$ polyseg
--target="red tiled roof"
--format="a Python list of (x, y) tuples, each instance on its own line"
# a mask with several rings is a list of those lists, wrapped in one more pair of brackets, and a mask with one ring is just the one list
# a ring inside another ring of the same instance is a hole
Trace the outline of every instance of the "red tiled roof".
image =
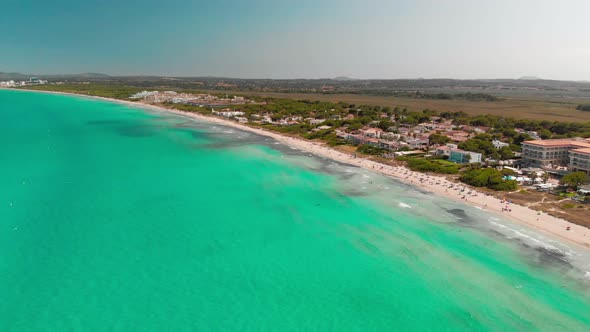
[(578, 141), (570, 139), (554, 139), (550, 140), (539, 140), (525, 141), (524, 143), (531, 145), (541, 146), (546, 147), (563, 147), (586, 148), (590, 148), (590, 143), (582, 141)]

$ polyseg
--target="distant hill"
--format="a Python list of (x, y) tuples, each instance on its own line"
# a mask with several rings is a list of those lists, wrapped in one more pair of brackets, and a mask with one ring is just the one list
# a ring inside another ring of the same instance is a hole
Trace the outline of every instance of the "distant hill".
[(525, 76), (518, 78), (518, 80), (542, 80), (544, 79), (534, 76)]
[(110, 76), (110, 75), (99, 73), (80, 73), (82, 74), (68, 75), (70, 76), (84, 78), (109, 78)]
[(30, 76), (19, 73), (8, 73), (0, 72), (0, 80), (22, 80), (29, 79), (30, 77)]
[(358, 80), (358, 79), (346, 77), (344, 76), (339, 76), (341, 77), (337, 77), (333, 78), (333, 80), (338, 81), (354, 81)]
[(4, 72), (0, 72), (0, 80), (27, 80), (31, 77), (37, 77), (47, 79), (106, 79), (111, 77), (105, 74), (97, 73), (92, 73), (70, 74), (49, 75), (37, 74), (26, 74), (13, 72), (9, 73)]

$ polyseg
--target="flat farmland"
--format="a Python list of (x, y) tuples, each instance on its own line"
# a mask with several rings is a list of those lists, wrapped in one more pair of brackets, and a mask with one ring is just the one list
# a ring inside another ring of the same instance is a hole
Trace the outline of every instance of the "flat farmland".
[[(589, 99), (569, 99), (552, 97), (545, 99), (541, 97), (502, 97), (502, 100), (493, 102), (483, 101), (451, 100), (418, 99), (393, 97), (350, 94), (287, 93), (271, 92), (226, 91), (232, 94), (305, 100), (314, 100), (334, 102), (345, 102), (360, 105), (397, 106), (414, 111), (420, 111), (424, 109), (429, 109), (441, 112), (450, 111), (450, 112), (463, 111), (471, 115), (491, 114), (521, 119), (531, 119), (570, 122), (590, 122), (590, 113), (576, 110), (577, 105), (583, 103), (590, 103)], [(220, 93), (220, 90), (210, 90), (211, 93)]]

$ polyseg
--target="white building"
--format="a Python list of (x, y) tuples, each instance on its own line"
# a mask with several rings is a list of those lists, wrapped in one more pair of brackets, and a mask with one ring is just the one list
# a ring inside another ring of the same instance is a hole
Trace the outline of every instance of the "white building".
[(590, 148), (583, 148), (579, 149), (575, 149), (570, 151), (570, 161), (569, 166), (570, 170), (575, 172), (582, 171), (590, 175)]
[(318, 125), (326, 121), (325, 119), (312, 119), (308, 121), (311, 123), (309, 124), (314, 125)]
[(503, 147), (508, 147), (509, 145), (508, 143), (502, 142), (498, 140), (493, 140), (492, 142), (493, 146), (497, 149), (499, 149)]
[(0, 87), (6, 88), (10, 87), (14, 87), (15, 86), (15, 82), (12, 80), (8, 81), (4, 81), (0, 82)]
[(560, 139), (540, 140), (526, 141), (522, 143), (522, 158), (524, 166), (529, 167), (551, 167), (568, 165), (571, 161), (570, 155), (570, 151), (580, 149), (582, 150), (590, 148), (590, 142), (579, 139)]
[(451, 161), (459, 163), (480, 163), (482, 160), (482, 155), (483, 154), (474, 152), (461, 150), (459, 149), (452, 149), (449, 154), (449, 161)]
[(144, 90), (144, 91), (139, 92), (130, 96), (129, 98), (132, 99), (140, 99), (157, 94), (158, 94), (158, 91), (148, 91)]
[(217, 111), (213, 110), (212, 113), (216, 115), (222, 116), (226, 118), (236, 117), (237, 116), (241, 116), (245, 114), (244, 112), (238, 111)]

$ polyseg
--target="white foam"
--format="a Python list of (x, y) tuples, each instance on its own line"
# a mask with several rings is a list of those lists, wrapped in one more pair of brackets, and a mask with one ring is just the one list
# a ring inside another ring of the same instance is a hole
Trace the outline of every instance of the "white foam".
[(518, 230), (514, 229), (502, 224), (495, 222), (491, 220), (493, 218), (489, 218), (488, 220), (489, 222), (497, 227), (507, 230), (515, 235), (515, 237), (521, 238), (532, 241), (533, 242), (541, 246), (546, 249), (552, 250), (565, 253), (567, 255), (571, 255), (571, 253), (565, 252), (562, 250), (552, 245), (542, 241), (538, 239), (528, 235)]
[(398, 206), (404, 208), (411, 208), (409, 209), (413, 208), (409, 205), (402, 202), (399, 202)]

